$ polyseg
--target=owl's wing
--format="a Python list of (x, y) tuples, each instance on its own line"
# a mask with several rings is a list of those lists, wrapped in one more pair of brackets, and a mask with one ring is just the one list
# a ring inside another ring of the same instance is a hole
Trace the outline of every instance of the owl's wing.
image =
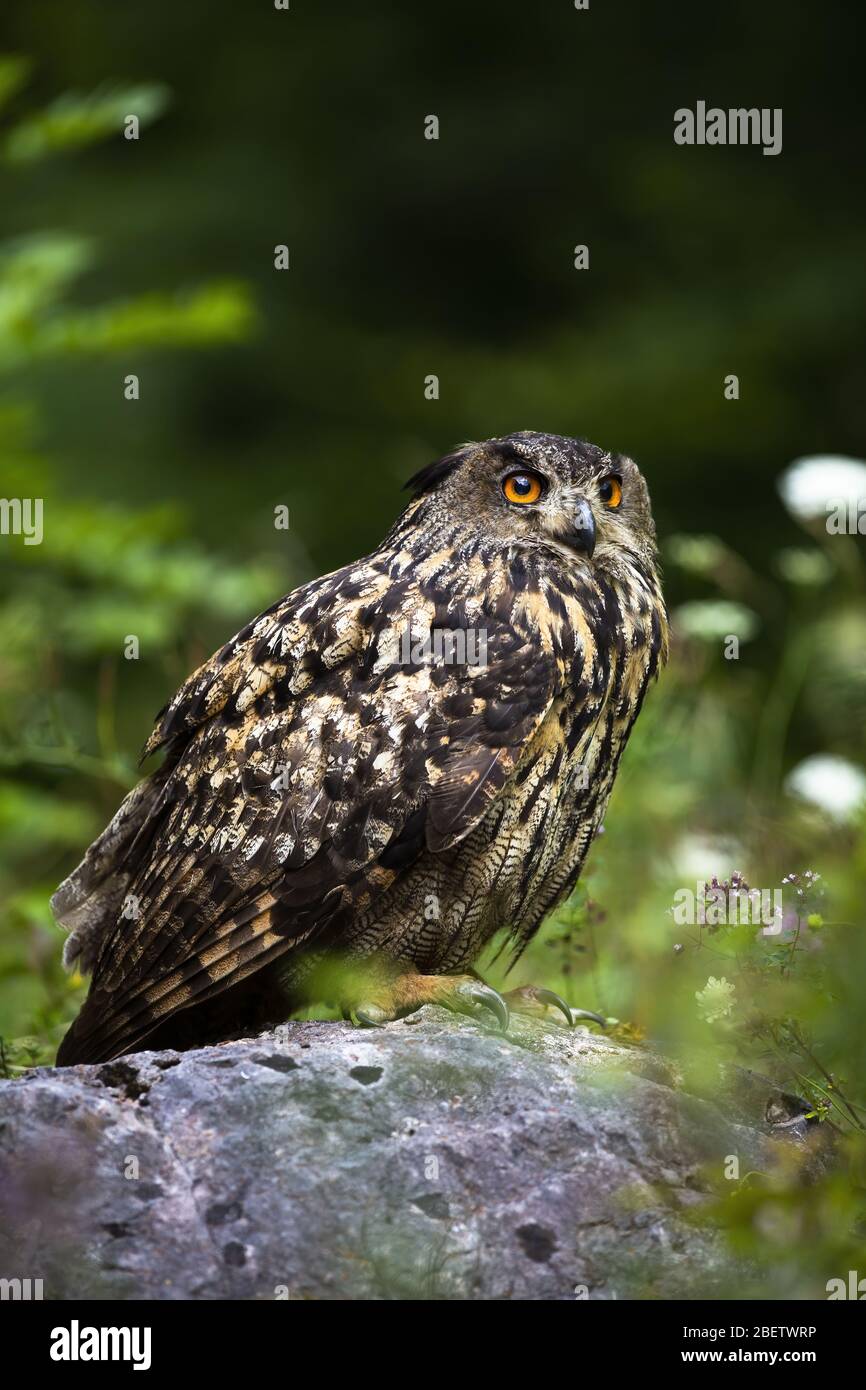
[(167, 743), (171, 768), (140, 824), (124, 843), (122, 866), (127, 905), (99, 948), (91, 990), (62, 1060), (114, 1057), (139, 1042), (170, 1014), (207, 1000), (294, 949), (324, 935), (338, 942), (340, 922), (371, 903), (424, 851), (444, 851), (470, 833), (506, 782), (560, 687), (562, 671), (535, 636), (519, 630), (496, 608), (476, 615), (473, 626), (486, 636), (486, 665), (444, 665), (426, 655), (414, 662), (400, 642), (410, 622), (464, 630), (469, 626), (466, 605), (428, 596), (413, 578), (394, 578), (368, 561), (298, 590), (244, 630), (190, 678), (162, 714), (146, 752)]

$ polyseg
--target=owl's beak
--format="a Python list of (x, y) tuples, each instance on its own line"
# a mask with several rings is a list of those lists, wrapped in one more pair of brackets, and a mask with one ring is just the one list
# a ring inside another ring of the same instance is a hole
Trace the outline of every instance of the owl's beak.
[(571, 547), (591, 559), (594, 552), (596, 540), (596, 527), (594, 515), (587, 500), (581, 499), (576, 506), (573, 518), (573, 525), (568, 540)]

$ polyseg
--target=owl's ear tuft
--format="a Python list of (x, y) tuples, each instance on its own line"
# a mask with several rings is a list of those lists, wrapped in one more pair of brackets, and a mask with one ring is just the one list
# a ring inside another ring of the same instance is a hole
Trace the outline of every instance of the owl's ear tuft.
[(412, 491), (413, 499), (435, 488), (457, 468), (465, 459), (470, 446), (465, 446), (448, 454), (421, 469), (404, 484), (404, 489)]

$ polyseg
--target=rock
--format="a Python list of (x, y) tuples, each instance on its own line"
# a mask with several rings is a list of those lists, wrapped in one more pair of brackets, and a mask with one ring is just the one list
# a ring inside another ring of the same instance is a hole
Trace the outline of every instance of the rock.
[[(733, 1154), (743, 1172), (769, 1167), (779, 1141), (766, 1112), (769, 1085), (731, 1106), (689, 1093), (659, 1056), (588, 1033), (516, 1018), (507, 1039), (478, 1022), (431, 1008), (380, 1030), (360, 1030), (340, 1022), (292, 1022), (260, 1037), (184, 1053), (142, 1053), (100, 1066), (36, 1070), (0, 1088), (0, 1277), (42, 1279), (46, 1299), (440, 1299), (707, 1298), (729, 1289), (736, 1274), (719, 1231), (692, 1219)], [(783, 1140), (804, 1143), (803, 1124)]]

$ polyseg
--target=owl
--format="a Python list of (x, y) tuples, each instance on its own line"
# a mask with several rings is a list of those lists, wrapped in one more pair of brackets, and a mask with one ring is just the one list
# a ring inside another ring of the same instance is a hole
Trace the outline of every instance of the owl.
[(301, 586), (249, 623), (193, 673), (158, 717), (143, 756), (165, 750), (161, 766), (138, 784), (51, 902), (57, 921), (69, 930), (64, 963), (92, 973), (91, 989), (58, 1054), (59, 1065), (103, 1061), (143, 1048), (211, 1043), (283, 1020), (301, 1003), (331, 996), (357, 1024), (377, 1026), (430, 1002), (468, 1012), (490, 1011), (506, 1029), (511, 1008), (530, 1012), (558, 1007), (569, 1021), (582, 1014), (548, 991), (526, 987), (501, 995), (483, 982), (472, 964), (500, 930), (515, 960), (549, 912), (572, 892), (607, 805), (617, 768), (649, 684), (668, 655), (668, 631), (648, 489), (634, 461), (583, 441), (529, 431), (462, 446), (419, 472), (407, 483), (412, 498), (379, 547), (362, 559)]

